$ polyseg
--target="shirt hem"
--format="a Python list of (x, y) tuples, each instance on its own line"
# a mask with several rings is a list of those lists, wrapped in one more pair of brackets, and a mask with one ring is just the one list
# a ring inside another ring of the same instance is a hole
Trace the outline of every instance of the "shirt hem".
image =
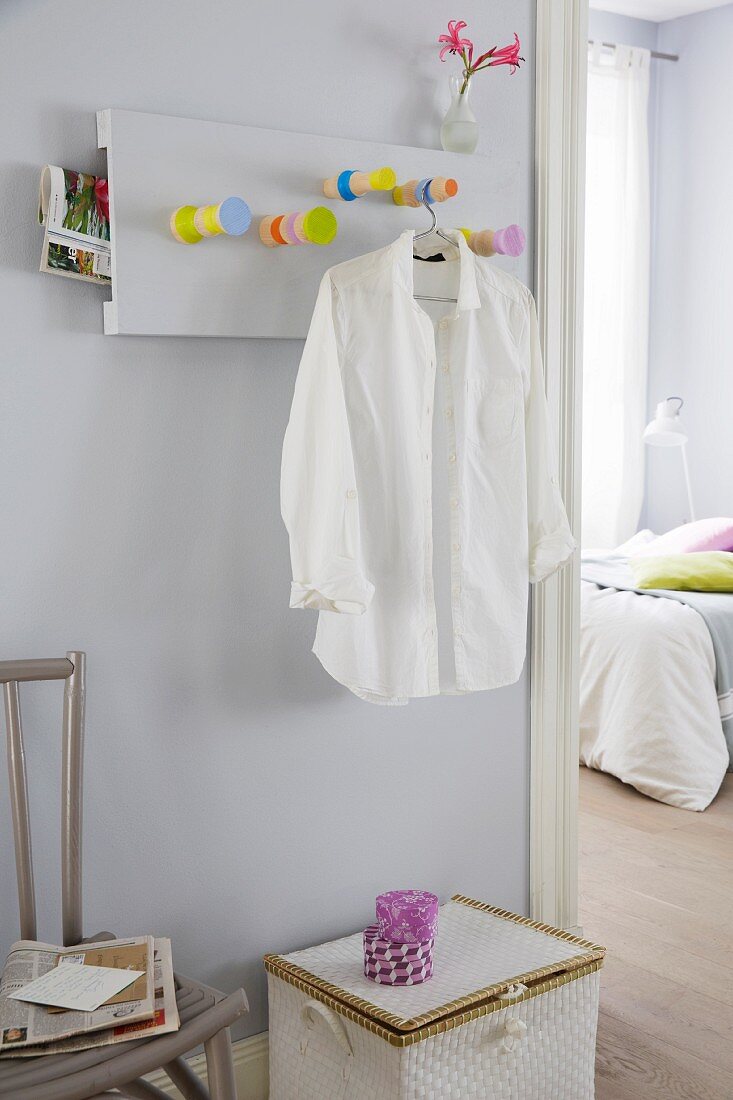
[(485, 683), (471, 683), (445, 691), (430, 689), (422, 692), (404, 693), (394, 693), (381, 686), (358, 685), (336, 671), (318, 650), (314, 644), (312, 651), (326, 672), (335, 680), (362, 700), (380, 706), (406, 706), (411, 699), (433, 698), (437, 696), (460, 696), (482, 691), (489, 691), (512, 685), (518, 681), (524, 668), (524, 658), (517, 669)]

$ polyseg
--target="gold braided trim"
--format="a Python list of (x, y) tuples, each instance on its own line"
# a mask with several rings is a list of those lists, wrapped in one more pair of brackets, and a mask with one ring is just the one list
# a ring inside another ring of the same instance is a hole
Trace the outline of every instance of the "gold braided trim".
[(529, 918), (522, 917), (512, 912), (471, 899), (462, 895), (454, 895), (450, 900), (480, 910), (543, 933), (572, 944), (592, 953), (594, 957), (603, 958), (605, 954), (605, 948), (593, 942), (578, 937), (573, 934), (550, 925), (534, 921)]
[[(397, 1045), (410, 1045), (393, 1042), (392, 1036), (407, 1032), (417, 1035), (416, 1041), (445, 1030), (446, 1018), (459, 1014), (464, 1022), (473, 1018), (472, 1012), (482, 1008), (481, 1016), (507, 1003), (498, 1001), (493, 1008), (488, 1005), (515, 983), (530, 987), (517, 1001), (537, 995), (539, 985), (555, 988), (548, 980), (557, 981), (561, 984), (578, 977), (593, 963), (598, 970), (605, 954), (604, 948), (556, 928), (460, 895), (454, 895), (451, 900), (547, 934), (580, 948), (582, 952), (562, 961), (518, 975), (447, 1003), (411, 1019), (405, 1019), (328, 982), (278, 955), (267, 955), (264, 960), (267, 970), (357, 1022)], [(430, 1025), (437, 1026), (437, 1031), (430, 1031)], [(375, 1020), (386, 1026), (381, 1029)]]
[(302, 980), (290, 973), (282, 970), (276, 963), (278, 956), (266, 956), (264, 962), (268, 971), (310, 997), (316, 999), (339, 1014), (385, 1040), (394, 1047), (405, 1048), (483, 1017), (505, 1008), (556, 990), (569, 983), (595, 973), (601, 969), (603, 961), (597, 960), (572, 971), (562, 973), (550, 979), (533, 984), (518, 995), (507, 1000), (495, 999), (466, 1011), (447, 1016), (417, 1030), (406, 1033), (394, 1030), (357, 1011), (341, 1001), (330, 996), (315, 988), (311, 982)]

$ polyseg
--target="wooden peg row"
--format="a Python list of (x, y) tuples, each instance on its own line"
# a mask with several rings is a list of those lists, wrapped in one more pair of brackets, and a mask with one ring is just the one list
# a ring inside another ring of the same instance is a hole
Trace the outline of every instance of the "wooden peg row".
[(489, 229), (472, 233), (471, 229), (461, 228), (469, 247), (477, 256), (490, 257), (497, 254), (517, 257), (523, 253), (526, 243), (526, 235), (520, 226), (514, 224), (496, 231)]
[(320, 206), (304, 212), (265, 216), (260, 222), (259, 233), (262, 243), (271, 248), (283, 245), (315, 244), (320, 245), (327, 245), (336, 237), (338, 225), (337, 220), (331, 209)]
[(383, 167), (371, 172), (365, 172), (350, 170), (343, 171), (338, 175), (323, 181), (323, 191), (325, 196), (331, 199), (340, 199), (344, 201), (352, 201), (371, 191), (388, 191), (393, 189), (396, 183), (396, 173), (391, 167)]
[(170, 217), (170, 230), (176, 240), (185, 244), (194, 244), (206, 237), (221, 235), (241, 236), (248, 230), (252, 219), (251, 211), (246, 201), (234, 195), (217, 204), (196, 207), (190, 205), (177, 208)]
[(436, 177), (431, 179), (411, 180), (404, 184), (395, 186), (392, 193), (394, 204), (415, 207), (421, 206), (422, 196), (430, 204), (444, 201), (455, 196), (458, 192), (458, 183), (454, 178)]

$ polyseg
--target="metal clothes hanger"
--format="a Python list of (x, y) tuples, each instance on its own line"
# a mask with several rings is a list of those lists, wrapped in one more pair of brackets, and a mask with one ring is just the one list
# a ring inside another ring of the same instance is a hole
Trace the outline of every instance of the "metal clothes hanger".
[[(454, 243), (438, 226), (436, 213), (432, 205), (431, 205), (422, 194), (420, 198), (420, 202), (430, 214), (432, 221), (432, 225), (427, 229), (414, 236), (414, 242), (426, 237), (434, 232), (452, 247), (456, 247)], [(451, 303), (457, 304), (457, 298), (453, 297), (446, 297), (418, 294), (414, 294), (413, 297), (418, 300), (422, 300)], [(413, 247), (413, 256), (415, 255)], [(422, 259), (424, 257), (415, 257)]]

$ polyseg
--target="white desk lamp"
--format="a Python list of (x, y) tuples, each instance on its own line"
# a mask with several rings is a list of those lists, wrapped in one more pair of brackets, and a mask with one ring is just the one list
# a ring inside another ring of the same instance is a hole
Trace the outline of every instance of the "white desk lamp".
[(649, 445), (663, 447), (680, 447), (688, 501), (689, 515), (689, 520), (694, 521), (695, 517), (686, 451), (686, 447), (688, 436), (680, 417), (680, 411), (684, 403), (683, 398), (672, 396), (661, 402), (657, 405), (654, 419), (646, 427), (643, 434), (644, 441)]

